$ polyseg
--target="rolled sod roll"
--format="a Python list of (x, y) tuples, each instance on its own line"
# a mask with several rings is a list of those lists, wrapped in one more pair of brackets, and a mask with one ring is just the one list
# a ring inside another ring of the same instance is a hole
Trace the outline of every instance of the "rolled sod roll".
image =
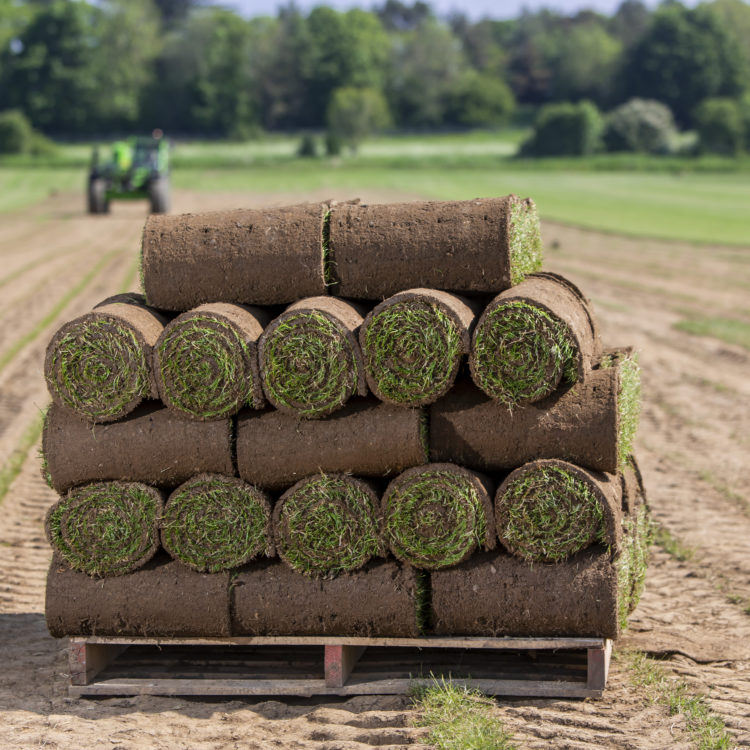
[(157, 402), (150, 401), (143, 404), (119, 422), (96, 425), (87, 424), (74, 414), (56, 404), (51, 405), (46, 415), (42, 439), (43, 473), (52, 488), (61, 493), (75, 486), (97, 481), (112, 480), (133, 481), (171, 489), (200, 473), (234, 474), (232, 425), (229, 420), (209, 422), (196, 422), (183, 419)]
[(166, 323), (166, 319), (152, 309), (132, 302), (119, 301), (96, 307), (92, 311), (65, 324), (54, 335), (47, 348), (45, 362), (45, 377), (49, 391), (54, 401), (71, 409), (93, 423), (114, 421), (128, 414), (144, 399), (157, 397), (157, 390), (151, 367), (152, 350)]
[(142, 277), (145, 294), (150, 305), (168, 310), (186, 311), (205, 303), (219, 301), (250, 305), (285, 304), (303, 297), (327, 294), (322, 243), (323, 221), (329, 207), (323, 204), (306, 204), (287, 207), (256, 210), (246, 209), (179, 215), (150, 215), (146, 221), (142, 243)]
[(48, 573), (46, 591), (46, 620), (49, 631), (53, 637), (93, 635), (161, 637), (217, 637), (230, 635), (230, 573), (207, 574), (197, 573), (179, 562), (173, 561), (162, 551), (141, 569), (116, 578), (94, 579), (72, 569), (58, 557), (54, 557)]
[(363, 355), (369, 388), (380, 400), (403, 406), (416, 406), (432, 403), (449, 390), (454, 382), (463, 356), (469, 352), (471, 331), (477, 314), (476, 304), (444, 292), (427, 289), (411, 289), (392, 296), (375, 307), (366, 317), (359, 332), (359, 340)]
[(488, 478), (450, 463), (424, 465), (407, 470), (389, 484), (382, 501), (385, 537), (392, 553), (400, 560), (416, 568), (434, 570), (456, 564), (466, 559), (477, 549), (494, 549), (496, 540), (491, 500), (492, 484)]
[(269, 489), (285, 489), (302, 478), (317, 473), (349, 473), (365, 477), (387, 477), (395, 475), (407, 468), (425, 463), (428, 459), (426, 413), (420, 409), (406, 409), (383, 403), (372, 397), (355, 397), (328, 418), (319, 420), (305, 420), (278, 410), (244, 411), (237, 416), (237, 464), (240, 476), (248, 482)]
[(510, 409), (503, 403), (489, 397), (468, 380), (460, 382), (447, 394), (429, 408), (430, 457), (434, 461), (451, 461), (475, 470), (490, 472), (508, 471), (532, 460), (543, 458), (559, 458), (596, 471), (614, 472), (627, 461), (637, 427), (640, 404), (640, 375), (636, 358), (630, 353), (615, 356), (607, 356), (580, 382), (571, 387), (560, 388), (543, 400), (530, 404), (521, 404)]
[(537, 401), (551, 394), (563, 380), (571, 383), (581, 381), (601, 354), (601, 346), (588, 302), (574, 285), (562, 277), (547, 272), (527, 277), (521, 284), (500, 294), (487, 306), (474, 329), (469, 360), (473, 380), (486, 394), (509, 406)]
[(154, 372), (160, 397), (166, 406), (191, 419), (202, 420), (213, 420), (231, 416), (245, 406), (262, 408), (264, 401), (258, 365), (257, 343), (270, 316), (260, 308), (224, 303), (202, 305), (177, 317), (165, 327), (154, 349)]
[(282, 495), (274, 507), (273, 522), (275, 543), (278, 554), (296, 572), (311, 576), (331, 576), (361, 568), (374, 556), (384, 553), (379, 514), (379, 499), (371, 485), (350, 476), (319, 474), (299, 481)]
[(363, 321), (359, 309), (350, 303), (330, 297), (314, 297), (302, 300), (290, 306), (267, 327), (260, 339), (259, 352), (263, 390), (269, 402), (279, 409), (306, 418), (320, 418), (338, 410), (353, 394), (367, 395), (367, 388), (361, 351), (357, 339), (357, 333)]
[(371, 562), (361, 570), (340, 575), (333, 579), (312, 579), (297, 574), (282, 563), (269, 561), (250, 566), (237, 574), (232, 583), (232, 635), (243, 636), (280, 635), (313, 636), (328, 635), (374, 637), (417, 637), (420, 633), (420, 614), (424, 606), (421, 600), (427, 592), (416, 570), (392, 561)]
[(512, 196), (467, 201), (423, 202), (382, 205), (333, 205), (329, 225), (331, 268), (336, 282), (331, 290), (338, 296), (378, 301), (407, 288), (426, 287), (461, 293), (495, 293), (521, 281), (525, 275), (539, 269), (542, 257), (542, 247), (537, 212), (533, 201)]
[(153, 557), (159, 546), (158, 524), (163, 508), (163, 496), (159, 491), (144, 484), (120, 482), (99, 482), (71, 490), (48, 510), (45, 523), (47, 538), (60, 557), (73, 568), (90, 576), (106, 577), (123, 575), (141, 567)]
[(586, 470), (568, 462), (552, 459), (543, 459), (530, 462), (510, 473), (497, 490), (495, 501), (495, 521), (500, 542), (509, 553), (529, 561), (559, 562), (596, 543), (607, 544), (613, 557), (620, 553), (622, 537), (622, 487), (619, 476)]
[(218, 475), (203, 474), (193, 478), (173, 491), (168, 498), (160, 523), (162, 547), (174, 558), (200, 572), (214, 573), (240, 567), (262, 554), (272, 555), (271, 506), (268, 496), (240, 479)]
[(619, 632), (618, 611), (618, 580), (617, 571), (607, 550), (600, 546), (582, 552), (567, 561), (555, 564), (530, 563), (505, 554), (482, 553), (455, 567), (433, 573), (431, 579), (433, 619), (433, 633), (438, 635), (497, 637), (501, 636), (558, 637), (595, 637), (616, 638)]

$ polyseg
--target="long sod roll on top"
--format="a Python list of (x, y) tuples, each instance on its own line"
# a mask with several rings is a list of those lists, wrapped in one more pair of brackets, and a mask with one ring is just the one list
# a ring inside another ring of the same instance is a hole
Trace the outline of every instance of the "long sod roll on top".
[(329, 253), (334, 294), (344, 297), (364, 299), (382, 299), (408, 288), (425, 287), (460, 293), (495, 293), (518, 283), (528, 274), (540, 269), (542, 250), (538, 218), (534, 202), (512, 196), (468, 201), (422, 202), (380, 205), (337, 204), (332, 207), (329, 219)]
[(105, 302), (90, 312), (63, 325), (54, 335), (47, 348), (45, 360), (45, 377), (49, 391), (54, 401), (74, 411), (84, 419), (93, 423), (114, 421), (130, 413), (144, 399), (157, 397), (156, 385), (152, 372), (152, 350), (167, 321), (157, 311), (136, 302), (137, 298), (122, 296)]
[(454, 383), (463, 355), (468, 354), (472, 328), (479, 309), (476, 303), (441, 291), (417, 288), (404, 291), (390, 297), (379, 304), (367, 315), (359, 333), (359, 339), (364, 358), (368, 384), (372, 392), (383, 401), (403, 406), (416, 406), (432, 403), (446, 393)]
[(325, 204), (306, 204), (280, 208), (244, 209), (169, 216), (151, 215), (146, 221), (142, 242), (142, 281), (148, 303), (165, 310), (186, 311), (208, 302), (224, 302), (253, 305), (286, 304), (304, 297), (327, 294), (323, 252), (323, 225), (329, 206)]
[(327, 297), (314, 297), (301, 300), (290, 306), (267, 327), (260, 339), (259, 348), (260, 366), (264, 392), (269, 402), (279, 409), (306, 418), (321, 418), (339, 409), (355, 394), (367, 395), (367, 388), (361, 351), (357, 339), (357, 333), (363, 321), (360, 308), (343, 300)]
[(271, 317), (261, 308), (223, 303), (213, 303), (200, 306), (177, 317), (165, 327), (154, 349), (154, 372), (160, 398), (166, 406), (189, 418), (199, 420), (214, 420), (233, 415), (243, 407), (262, 408), (264, 401), (258, 365), (257, 342)]
[(537, 401), (551, 394), (563, 380), (571, 383), (581, 381), (601, 354), (601, 345), (588, 301), (572, 283), (557, 274), (541, 273), (528, 277), (518, 285), (498, 295), (485, 309), (474, 330), (469, 361), (473, 380), (487, 395), (511, 407), (517, 404)]

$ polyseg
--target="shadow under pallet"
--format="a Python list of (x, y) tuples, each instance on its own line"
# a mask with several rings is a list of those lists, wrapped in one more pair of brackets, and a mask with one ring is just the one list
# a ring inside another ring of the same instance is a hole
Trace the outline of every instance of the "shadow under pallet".
[(432, 637), (410, 638), (311, 637), (168, 638), (90, 636), (69, 638), (70, 693), (71, 697), (147, 695), (216, 696), (345, 696), (369, 694), (401, 694), (442, 677), (472, 687), (491, 695), (583, 698), (600, 696), (606, 684), (612, 641), (600, 638), (518, 638)]

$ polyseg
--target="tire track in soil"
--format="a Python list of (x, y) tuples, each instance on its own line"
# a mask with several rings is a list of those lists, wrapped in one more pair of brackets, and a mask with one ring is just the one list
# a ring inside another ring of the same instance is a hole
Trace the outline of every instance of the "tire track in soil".
[[(51, 747), (130, 748), (312, 748), (326, 750), (373, 747), (419, 747), (425, 732), (409, 726), (412, 715), (408, 698), (371, 696), (339, 701), (209, 701), (145, 697), (74, 702), (66, 698), (64, 644), (47, 636), (42, 616), (44, 577), (50, 555), (42, 530), (43, 515), (55, 496), (40, 479), (36, 457), (30, 455), (4, 503), (0, 542), (0, 645), (6, 669), (0, 676), (0, 716), (12, 739), (11, 748)], [(670, 330), (675, 317), (658, 294), (628, 290), (626, 294), (606, 278), (582, 283), (585, 291), (605, 303), (598, 307), (607, 343), (636, 343), (643, 353), (645, 407), (639, 446), (652, 505), (658, 518), (686, 543), (692, 534), (707, 570), (721, 570), (735, 587), (741, 584), (750, 561), (729, 557), (718, 542), (728, 539), (739, 545), (749, 519), (700, 477), (706, 466), (727, 479), (736, 492), (746, 493), (745, 475), (733, 470), (738, 462), (736, 434), (748, 423), (747, 405), (737, 406), (748, 393), (745, 353), (711, 340), (694, 339)], [(724, 716), (738, 742), (748, 742), (748, 618), (737, 605), (730, 605), (709, 575), (696, 575), (695, 565), (677, 562), (659, 551), (650, 568), (646, 593), (624, 644), (669, 656), (663, 664), (698, 692), (707, 692), (713, 708)], [(497, 711), (522, 748), (644, 748), (691, 748), (682, 717), (674, 717), (631, 684), (625, 658), (614, 659), (608, 688), (602, 700), (568, 701), (518, 699), (499, 701)], [(598, 243), (597, 263), (606, 273), (608, 257), (622, 256), (621, 239), (552, 226), (562, 250), (551, 255), (550, 270), (565, 270), (567, 257), (575, 259)], [(671, 261), (694, 254), (694, 247), (668, 244)], [(183, 208), (208, 207), (201, 196), (182, 196)], [(709, 646), (725, 657), (708, 664), (699, 663)], [(631, 241), (626, 249), (637, 259), (639, 242)], [(652, 242), (644, 251), (652, 262), (657, 253)], [(132, 212), (132, 223), (140, 228), (144, 216)], [(76, 304), (91, 306), (84, 293)], [(695, 658), (676, 653), (681, 647)], [(686, 497), (698, 498), (686, 507)], [(726, 392), (705, 383), (718, 383)], [(238, 196), (237, 205), (250, 202)]]

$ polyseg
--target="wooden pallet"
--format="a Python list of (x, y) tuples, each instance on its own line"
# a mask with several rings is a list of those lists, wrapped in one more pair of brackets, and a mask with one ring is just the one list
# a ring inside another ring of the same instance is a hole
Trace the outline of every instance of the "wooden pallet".
[(69, 642), (70, 696), (139, 695), (231, 696), (272, 695), (307, 696), (322, 695), (401, 694), (441, 676), (493, 695), (559, 697), (600, 697), (607, 681), (611, 641), (599, 638), (455, 638), (437, 637), (405, 638), (303, 637), (167, 638), (125, 637), (70, 637)]

